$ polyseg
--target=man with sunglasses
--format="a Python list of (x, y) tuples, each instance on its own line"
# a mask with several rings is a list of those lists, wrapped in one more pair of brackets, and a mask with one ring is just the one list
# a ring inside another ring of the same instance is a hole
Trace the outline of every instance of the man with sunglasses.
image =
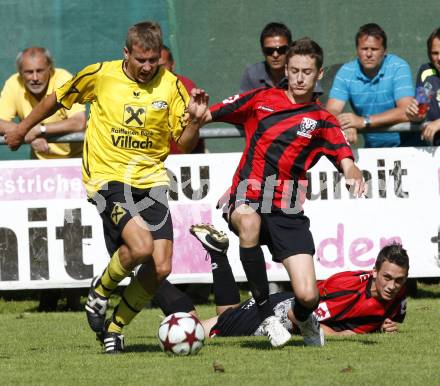
[[(287, 89), (287, 79), (285, 75), (285, 70), (286, 54), (292, 42), (292, 35), (290, 30), (285, 24), (276, 22), (271, 22), (264, 27), (260, 35), (260, 44), (265, 60), (257, 63), (247, 65), (247, 66), (240, 82), (240, 93), (262, 87), (274, 87)], [(318, 94), (322, 94), (322, 89), (318, 82), (314, 91)]]
[(282, 88), (287, 86), (287, 80), (285, 76), (285, 65), (286, 53), (292, 42), (292, 36), (291, 32), (287, 26), (281, 23), (271, 22), (265, 26), (260, 35), (260, 45), (265, 59), (264, 61), (248, 65), (245, 70), (240, 83), (240, 93), (261, 87), (280, 87)]

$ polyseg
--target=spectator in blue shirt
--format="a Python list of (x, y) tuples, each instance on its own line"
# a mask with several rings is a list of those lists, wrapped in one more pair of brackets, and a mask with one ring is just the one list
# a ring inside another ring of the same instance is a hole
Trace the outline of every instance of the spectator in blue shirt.
[[(411, 71), (407, 62), (395, 55), (387, 53), (387, 38), (383, 29), (378, 24), (370, 23), (360, 27), (355, 37), (356, 45), (357, 59), (343, 65), (337, 73), (332, 86), (326, 108), (337, 117), (349, 141), (356, 144), (358, 130), (387, 126), (408, 121), (405, 110), (410, 103), (414, 94)], [(420, 133), (379, 132), (379, 133), (364, 133), (365, 147), (380, 147), (413, 146), (420, 144)], [(346, 102), (350, 103), (353, 113), (342, 113)]]
[(432, 32), (427, 41), (427, 51), (429, 62), (424, 64), (419, 68), (416, 80), (416, 86), (425, 88), (430, 90), (431, 94), (431, 99), (429, 105), (429, 110), (424, 114), (419, 115), (418, 103), (414, 97), (411, 102), (406, 111), (407, 115), (410, 120), (416, 122), (426, 121), (423, 125), (422, 134), (422, 138), (438, 146), (440, 145), (440, 27)]

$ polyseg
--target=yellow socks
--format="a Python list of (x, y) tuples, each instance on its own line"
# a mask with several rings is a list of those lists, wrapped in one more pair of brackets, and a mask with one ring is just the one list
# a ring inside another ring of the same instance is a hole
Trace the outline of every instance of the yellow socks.
[(131, 270), (127, 270), (121, 265), (119, 257), (119, 249), (113, 255), (107, 267), (103, 273), (95, 289), (98, 294), (106, 298), (110, 298), (110, 295), (122, 280), (130, 274)]
[(115, 310), (111, 319), (111, 322), (108, 328), (108, 332), (121, 333), (123, 326), (129, 324), (134, 317), (138, 314), (147, 303), (151, 299), (152, 295), (146, 292), (136, 277), (135, 277), (123, 292), (121, 300), (119, 304)]

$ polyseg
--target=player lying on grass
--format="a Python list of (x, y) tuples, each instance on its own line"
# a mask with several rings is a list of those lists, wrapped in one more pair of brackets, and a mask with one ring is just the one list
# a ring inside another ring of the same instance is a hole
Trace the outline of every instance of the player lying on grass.
[[(398, 331), (398, 323), (402, 323), (405, 317), (406, 307), (405, 284), (408, 276), (409, 262), (406, 250), (399, 244), (393, 244), (383, 247), (378, 255), (374, 268), (368, 271), (349, 271), (337, 273), (318, 283), (320, 297), (318, 306), (314, 313), (326, 335), (350, 335), (377, 332), (393, 333)], [(202, 321), (206, 336), (243, 336), (262, 335), (261, 324), (255, 300), (251, 298), (241, 303), (239, 294), (226, 253), (229, 242), (225, 233), (217, 231), (211, 224), (192, 225), (190, 231), (201, 243), (211, 258), (217, 316)], [(292, 310), (292, 302), (296, 301), (292, 292), (282, 292), (270, 295), (270, 301), (276, 316), (289, 332), (298, 332)], [(189, 299), (169, 282), (165, 282), (158, 292), (155, 300), (165, 313), (175, 312), (179, 304), (188, 312), (194, 310)]]

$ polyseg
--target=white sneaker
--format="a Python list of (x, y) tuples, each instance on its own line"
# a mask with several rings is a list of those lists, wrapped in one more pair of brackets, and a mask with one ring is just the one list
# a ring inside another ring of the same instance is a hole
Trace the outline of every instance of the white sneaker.
[(262, 323), (262, 329), (264, 334), (268, 337), (270, 342), (273, 347), (282, 347), (288, 342), (291, 337), (290, 333), (287, 330), (281, 323), (278, 318), (274, 316), (270, 316), (265, 319)]
[(277, 282), (269, 282), (269, 294), (273, 294), (283, 292), (283, 290), (282, 285), (281, 285)]
[(304, 340), (305, 344), (309, 346), (316, 346), (320, 347), (324, 346), (325, 341), (324, 332), (320, 326), (319, 322), (313, 313), (303, 322), (297, 321), (298, 327), (299, 327)]

